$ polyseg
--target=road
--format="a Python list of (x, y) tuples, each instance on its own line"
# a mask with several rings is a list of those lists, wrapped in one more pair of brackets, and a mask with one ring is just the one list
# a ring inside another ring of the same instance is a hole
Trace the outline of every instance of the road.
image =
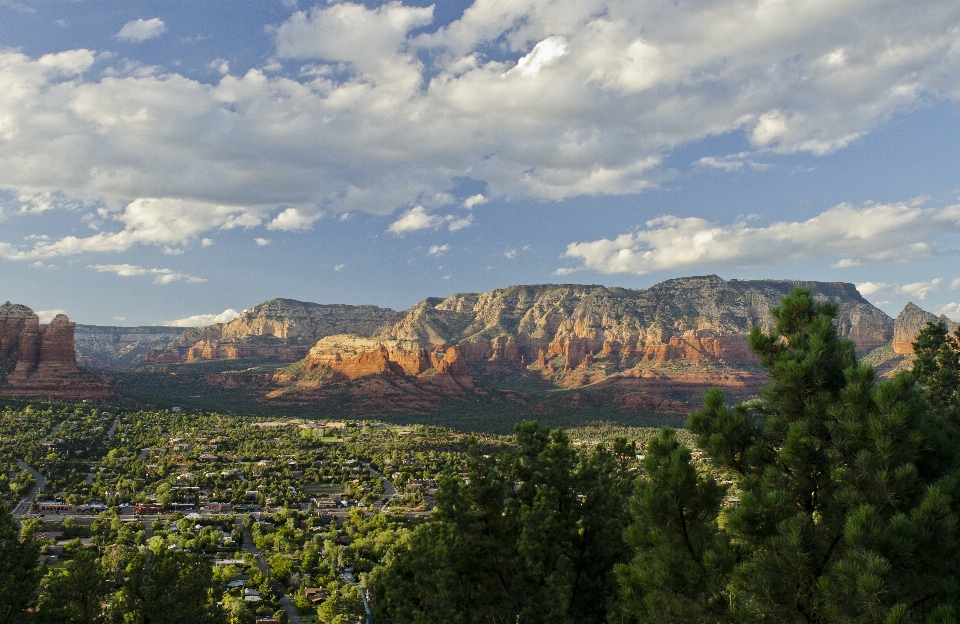
[(113, 438), (116, 432), (121, 418), (118, 414), (113, 422), (111, 427), (108, 431), (107, 435), (111, 439)]
[[(242, 526), (244, 545), (244, 549), (254, 555), (259, 569), (265, 575), (269, 575), (269, 565), (263, 558), (252, 538), (250, 531), (242, 524), (242, 516), (237, 515), (236, 520), (237, 524)], [(288, 595), (281, 589), (280, 605), (286, 613), (291, 624), (305, 624), (300, 618)], [(278, 583), (277, 588), (280, 588)]]
[(371, 464), (366, 462), (360, 462), (363, 466), (367, 468), (371, 475), (381, 479), (384, 485), (385, 497), (391, 499), (397, 496), (397, 493), (391, 481), (379, 472), (372, 468)]
[(38, 494), (44, 487), (46, 483), (45, 477), (20, 459), (17, 459), (18, 466), (23, 470), (27, 470), (35, 478), (36, 484), (29, 494), (17, 505), (13, 512), (13, 516), (19, 520), (22, 515), (26, 515), (29, 511), (31, 504), (35, 501)]
[[(13, 515), (19, 523), (20, 517), (28, 513), (31, 505), (36, 499), (39, 493), (45, 486), (46, 482), (46, 478), (33, 468), (25, 463), (22, 459), (16, 459), (17, 463), (21, 470), (28, 470), (37, 482), (29, 494), (21, 501), (13, 511)], [(57, 423), (42, 441), (45, 442), (58, 433), (63, 423)]]

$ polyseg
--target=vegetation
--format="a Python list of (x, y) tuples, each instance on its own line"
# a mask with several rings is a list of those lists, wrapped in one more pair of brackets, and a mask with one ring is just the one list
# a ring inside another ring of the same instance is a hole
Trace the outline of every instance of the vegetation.
[[(929, 325), (916, 340), (914, 369), (881, 381), (834, 329), (835, 307), (798, 288), (774, 308), (775, 332), (753, 331), (749, 342), (771, 380), (756, 399), (731, 405), (719, 390), (710, 390), (683, 430), (642, 428), (585, 420), (569, 431), (523, 420), (510, 436), (470, 435), (437, 427), (368, 421), (283, 419), (163, 410), (97, 410), (89, 405), (9, 403), (0, 415), (0, 495), (0, 622), (147, 623), (254, 623), (257, 617), (288, 618), (283, 604), (310, 623), (349, 624), (364, 621), (368, 604), (376, 621), (421, 623), (712, 622), (953, 622), (960, 616), (960, 572), (957, 555), (960, 510), (960, 334), (950, 336), (942, 324)], [(9, 512), (35, 483), (18, 459), (37, 470), (46, 483), (37, 503), (19, 528)], [(53, 514), (52, 500), (74, 507)]]

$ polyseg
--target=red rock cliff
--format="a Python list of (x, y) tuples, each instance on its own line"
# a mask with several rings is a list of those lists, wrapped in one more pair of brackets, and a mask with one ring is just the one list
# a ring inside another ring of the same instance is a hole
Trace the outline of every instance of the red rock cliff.
[[(8, 359), (16, 357), (16, 364), (12, 372), (0, 381), (0, 396), (45, 397), (75, 400), (84, 399), (102, 400), (113, 393), (112, 387), (97, 377), (81, 371), (77, 366), (74, 341), (75, 324), (62, 314), (58, 315), (47, 325), (40, 325), (38, 315), (23, 306), (14, 306), (8, 303), (0, 308), (0, 351)], [(19, 330), (15, 349), (11, 349), (12, 331), (17, 326)]]

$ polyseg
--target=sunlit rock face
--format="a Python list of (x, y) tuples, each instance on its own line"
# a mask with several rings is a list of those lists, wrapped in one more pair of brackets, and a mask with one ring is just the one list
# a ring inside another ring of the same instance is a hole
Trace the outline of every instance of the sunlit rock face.
[(949, 333), (954, 333), (958, 325), (943, 315), (939, 317), (920, 308), (911, 302), (907, 304), (897, 317), (894, 324), (893, 349), (897, 355), (913, 355), (913, 344), (919, 333), (928, 323), (942, 321), (946, 324)]
[(817, 298), (833, 300), (839, 305), (838, 330), (863, 353), (892, 340), (893, 320), (864, 299), (852, 284), (785, 281), (727, 281), (715, 276), (672, 279), (644, 291), (581, 285), (516, 286), (484, 293), (459, 294), (444, 299), (430, 298), (409, 309), (402, 319), (373, 336), (343, 334), (321, 338), (307, 354), (308, 370), (326, 366), (350, 378), (384, 373), (391, 369), (382, 362), (384, 357), (412, 375), (450, 370), (452, 360), (461, 375), (491, 367), (540, 368), (551, 372), (576, 370), (601, 361), (638, 361), (664, 364), (677, 360), (714, 360), (735, 363), (756, 362), (746, 343), (751, 327), (771, 330), (774, 322), (769, 309), (796, 286), (809, 286)]

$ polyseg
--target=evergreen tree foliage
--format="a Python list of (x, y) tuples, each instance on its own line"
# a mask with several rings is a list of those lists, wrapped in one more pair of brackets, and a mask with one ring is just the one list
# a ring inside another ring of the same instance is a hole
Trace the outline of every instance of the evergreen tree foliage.
[(141, 550), (133, 554), (127, 569), (127, 580), (114, 597), (111, 607), (113, 621), (117, 624), (192, 624), (201, 622), (214, 624), (225, 621), (224, 614), (212, 599), (210, 587), (212, 576), (210, 566), (203, 557), (174, 549), (159, 548), (152, 550)]
[(957, 391), (960, 387), (960, 327), (951, 337), (944, 322), (940, 321), (936, 323), (929, 323), (918, 335), (913, 345), (914, 351), (913, 372), (919, 384), (923, 387), (927, 401), (935, 411), (948, 416), (954, 422), (960, 422), (960, 396)]
[(107, 596), (106, 584), (107, 578), (95, 553), (82, 547), (71, 560), (60, 570), (52, 570), (42, 581), (41, 601), (38, 608), (37, 617), (38, 622), (54, 624), (96, 624), (103, 621), (103, 611), (102, 604)]
[(720, 390), (707, 392), (702, 409), (692, 414), (688, 426), (714, 467), (734, 475), (740, 505), (722, 510), (715, 487), (693, 472), (688, 453), (665, 432), (651, 445), (644, 477), (632, 501), (634, 521), (627, 535), (637, 551), (631, 564), (620, 568), (626, 620), (649, 622), (948, 622), (960, 615), (960, 587), (956, 553), (960, 490), (948, 419), (927, 404), (909, 372), (878, 384), (871, 367), (857, 364), (852, 343), (839, 337), (832, 322), (838, 312), (834, 303), (814, 301), (808, 289), (797, 288), (772, 310), (776, 329), (769, 335), (754, 327), (749, 343), (771, 379), (760, 400), (728, 407)]
[(636, 453), (632, 446), (620, 440), (613, 451), (601, 447), (588, 454), (577, 453), (562, 430), (553, 431), (528, 421), (515, 426), (517, 450), (486, 457), (471, 443), (464, 475), (447, 475), (440, 484), (434, 516), (438, 521), (421, 526), (397, 548), (386, 566), (371, 575), (378, 617), (394, 617), (397, 621), (429, 623), (604, 622), (616, 589), (613, 565), (623, 559), (624, 508), (630, 484), (624, 459)]
[(644, 474), (636, 483), (634, 495), (629, 502), (633, 521), (626, 530), (625, 539), (635, 554), (630, 564), (620, 564), (616, 569), (623, 590), (620, 606), (622, 612), (642, 621), (670, 623), (693, 621), (710, 622), (722, 617), (725, 612), (724, 579), (731, 566), (727, 536), (719, 530), (717, 519), (724, 493), (723, 489), (713, 479), (699, 475), (690, 460), (690, 451), (678, 442), (672, 429), (664, 428), (648, 443), (643, 464)]
[(39, 583), (43, 572), (38, 564), (39, 547), (30, 533), (22, 536), (12, 515), (0, 503), (0, 624), (11, 624), (23, 622), (27, 619), (27, 610), (33, 607), (37, 601)]

